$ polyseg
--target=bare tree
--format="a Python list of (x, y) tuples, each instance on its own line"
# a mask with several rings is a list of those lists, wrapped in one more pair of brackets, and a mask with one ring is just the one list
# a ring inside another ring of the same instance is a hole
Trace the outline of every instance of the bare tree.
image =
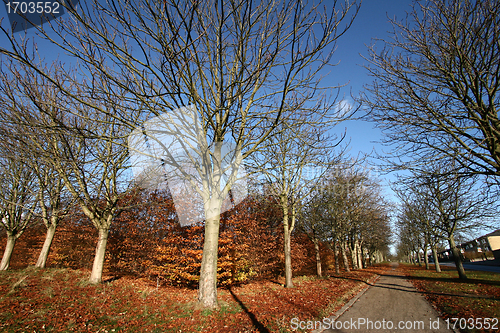
[[(353, 207), (348, 204), (349, 192), (353, 189), (349, 185), (348, 177), (345, 177), (348, 172), (347, 167), (344, 171), (340, 168), (336, 168), (326, 177), (326, 181), (322, 195), (325, 203), (324, 214), (328, 216), (329, 228), (329, 233), (328, 237), (333, 245), (333, 249), (335, 253), (335, 261), (340, 262), (339, 254), (341, 254), (345, 270), (350, 273), (350, 266), (348, 258), (349, 242), (349, 235), (352, 226), (349, 220), (349, 209)], [(335, 270), (338, 272), (338, 265)]]
[[(461, 254), (455, 242), (458, 235), (472, 232), (480, 227), (488, 227), (491, 219), (496, 215), (496, 206), (494, 201), (489, 197), (485, 188), (474, 178), (465, 178), (453, 173), (454, 167), (450, 165), (448, 169), (442, 165), (429, 167), (426, 174), (415, 174), (413, 180), (409, 182), (413, 193), (412, 199), (417, 202), (427, 202), (433, 215), (434, 225), (429, 229), (426, 221), (419, 221), (414, 211), (406, 210), (406, 223), (413, 226), (417, 231), (412, 235), (426, 237), (426, 229), (433, 232), (433, 236), (443, 239), (448, 242), (455, 261), (457, 270), (461, 279), (468, 279), (462, 264)], [(447, 173), (447, 177), (440, 175), (443, 171)], [(416, 243), (423, 241), (416, 239)]]
[(346, 192), (340, 199), (345, 208), (344, 214), (347, 222), (347, 243), (350, 248), (352, 263), (354, 269), (362, 269), (365, 265), (366, 246), (371, 247), (372, 255), (374, 252), (381, 253), (387, 253), (387, 238), (389, 237), (390, 229), (386, 224), (388, 223), (388, 205), (384, 199), (381, 192), (381, 187), (377, 180), (369, 174), (368, 170), (364, 170), (354, 165), (349, 171), (340, 174), (339, 181), (345, 184)]
[[(436, 273), (441, 271), (437, 254), (437, 245), (443, 240), (444, 236), (443, 230), (439, 228), (439, 220), (438, 215), (434, 210), (430, 201), (425, 199), (422, 195), (421, 190), (417, 184), (418, 180), (408, 183), (403, 182), (403, 187), (399, 189), (394, 190), (401, 202), (401, 210), (399, 220), (401, 224), (414, 226), (412, 234), (415, 235), (422, 234), (421, 239), (425, 239), (426, 244), (430, 246), (433, 255)], [(424, 255), (427, 256), (427, 246), (424, 246)], [(426, 258), (426, 266), (428, 269), (428, 261)]]
[[(23, 95), (20, 91), (26, 91), (18, 78), (23, 74), (19, 71), (14, 71), (10, 68), (0, 72), (0, 104), (4, 111), (1, 118), (7, 130), (4, 136), (16, 140), (19, 144), (19, 152), (18, 157), (33, 173), (37, 181), (31, 190), (38, 200), (38, 209), (34, 215), (40, 217), (47, 230), (45, 240), (36, 264), (37, 268), (44, 268), (57, 227), (60, 221), (68, 212), (71, 206), (70, 195), (65, 188), (63, 180), (53, 167), (51, 158), (47, 158), (46, 153), (49, 148), (48, 138), (54, 133), (44, 125), (41, 119), (46, 118), (46, 114), (34, 112), (32, 109), (26, 108), (27, 98), (23, 100)], [(32, 144), (34, 139), (37, 144)]]
[[(401, 206), (397, 222), (400, 229), (400, 234), (401, 240), (409, 244), (412, 251), (416, 253), (418, 262), (421, 267), (422, 263), (420, 253), (423, 252), (424, 261), (427, 269), (429, 269), (428, 259), (426, 259), (429, 239), (425, 222), (422, 220), (423, 216), (423, 212), (414, 210), (417, 208), (413, 205), (405, 202)], [(419, 200), (421, 198), (413, 198)]]
[[(320, 194), (317, 189), (313, 189), (306, 201), (301, 211), (298, 227), (304, 232), (313, 243), (315, 251), (316, 268), (317, 276), (322, 278), (322, 266), (320, 246), (320, 242), (326, 239), (327, 227), (326, 229), (327, 223), (324, 216), (322, 216), (322, 211), (321, 207), (323, 203), (318, 201), (317, 199)], [(335, 263), (337, 268), (339, 263)]]
[[(330, 173), (329, 178), (330, 185), (326, 192), (328, 197), (327, 201), (327, 208), (331, 218), (331, 236), (334, 242), (338, 243), (346, 271), (350, 272), (350, 266), (348, 254), (351, 253), (352, 264), (357, 267), (357, 260), (354, 260), (354, 256), (353, 247), (350, 251), (350, 245), (354, 245), (357, 236), (358, 226), (358, 215), (362, 208), (359, 206), (359, 194), (361, 182), (365, 180), (364, 175), (357, 174), (354, 165), (338, 167)], [(335, 243), (334, 248), (338, 247)]]
[[(101, 281), (107, 242), (110, 227), (114, 217), (124, 208), (119, 206), (119, 200), (127, 188), (119, 184), (124, 180), (122, 174), (127, 169), (128, 151), (124, 146), (116, 143), (119, 136), (125, 141), (125, 134), (117, 123), (108, 117), (107, 124), (103, 122), (87, 123), (82, 120), (72, 126), (79, 131), (91, 132), (93, 137), (75, 135), (74, 131), (68, 132), (60, 131), (50, 139), (50, 155), (54, 160), (53, 165), (63, 180), (66, 187), (85, 214), (91, 221), (98, 231), (99, 235), (90, 281), (95, 284)], [(112, 139), (107, 138), (110, 133), (115, 137)]]
[(417, 247), (415, 244), (416, 239), (414, 236), (414, 224), (410, 223), (407, 223), (406, 216), (403, 214), (401, 214), (396, 221), (397, 232), (398, 236), (398, 244), (397, 248), (398, 254), (401, 260), (402, 257), (406, 257), (410, 263), (415, 264), (415, 255), (418, 256)]
[(363, 238), (365, 251), (362, 251), (363, 256), (368, 256), (370, 265), (375, 263), (379, 263), (385, 260), (390, 252), (389, 247), (392, 242), (392, 229), (390, 223), (390, 217), (388, 213), (388, 205), (383, 203), (367, 214), (368, 221), (365, 225), (363, 232)]
[[(128, 132), (108, 114), (89, 108), (85, 104), (77, 103), (73, 99), (62, 93), (58, 87), (66, 84), (69, 79), (58, 70), (62, 69), (56, 64), (50, 69), (46, 69), (52, 76), (52, 81), (29, 67), (11, 63), (7, 67), (10, 71), (9, 85), (2, 88), (2, 103), (8, 116), (4, 117), (21, 135), (24, 160), (35, 157), (40, 161), (39, 165), (33, 166), (24, 161), (39, 177), (39, 190), (31, 189), (41, 203), (41, 216), (47, 228), (47, 237), (37, 265), (43, 266), (58, 222), (68, 209), (62, 201), (63, 186), (98, 230), (99, 236), (90, 282), (96, 283), (101, 281), (108, 234), (113, 219), (122, 209), (119, 204), (119, 200), (126, 188), (120, 184), (127, 179), (122, 176), (127, 167), (128, 153), (126, 146)], [(116, 109), (118, 97), (106, 100), (92, 101), (107, 109)], [(70, 84), (73, 78), (69, 78), (70, 83), (65, 89), (75, 89), (74, 94), (85, 95), (79, 92), (82, 86)], [(96, 120), (90, 123), (89, 119)]]
[(479, 174), (496, 177), (500, 175), (500, 122), (498, 114), (500, 79), (500, 45), (498, 41), (500, 37), (500, 3), (495, 0), (478, 1), (466, 0), (431, 0), (415, 2), (407, 19), (401, 22), (393, 21), (394, 32), (391, 39), (383, 41), (384, 47), (381, 51), (371, 46), (369, 60), (371, 65), (367, 68), (375, 80), (372, 84), (366, 87), (367, 92), (361, 100), (370, 111), (369, 116), (386, 134), (385, 143), (393, 146), (392, 155), (396, 168), (408, 167), (409, 161), (403, 157), (412, 156), (414, 168), (423, 168), (430, 160), (455, 159), (456, 172), (467, 175)]
[(69, 214), (71, 208), (74, 201), (71, 196), (65, 188), (63, 179), (52, 167), (46, 160), (41, 159), (37, 159), (31, 164), (38, 180), (38, 199), (40, 210), (40, 215), (43, 223), (47, 230), (45, 240), (39, 255), (37, 262), (35, 266), (39, 268), (45, 268), (47, 260), (55, 233), (57, 227), (62, 219)]
[[(0, 266), (0, 270), (7, 270), (9, 266), (12, 253), (17, 239), (21, 236), (28, 226), (30, 222), (37, 203), (34, 193), (36, 181), (35, 176), (29, 165), (23, 161), (21, 156), (23, 152), (17, 149), (21, 145), (15, 140), (11, 140), (6, 136), (2, 136), (3, 138), (0, 150), (1, 154), (0, 163), (0, 222), (6, 233), (6, 245)], [(2, 128), (2, 134), (5, 134)]]
[(357, 262), (357, 268), (360, 269), (366, 267), (366, 256), (370, 257), (371, 263), (379, 262), (388, 254), (391, 241), (391, 229), (389, 223), (389, 212), (390, 206), (384, 198), (381, 191), (381, 185), (373, 178), (365, 175), (366, 178), (360, 187), (356, 200), (358, 208), (355, 216), (351, 217), (354, 222), (356, 233), (352, 233), (351, 247), (353, 258), (353, 262)]
[(335, 260), (335, 270), (337, 274), (340, 273), (337, 240), (332, 234), (332, 224), (335, 223), (334, 216), (332, 216), (329, 207), (329, 200), (328, 191), (325, 190), (329, 184), (323, 184), (320, 186), (316, 187), (307, 199), (305, 206), (302, 212), (303, 217), (300, 221), (299, 226), (308, 236), (312, 240), (315, 247), (318, 276), (321, 269), (321, 258), (319, 250), (319, 242), (321, 241), (325, 242), (330, 249), (334, 252)]
[[(332, 167), (340, 162), (343, 152), (340, 148), (338, 152), (333, 149), (340, 144), (343, 139), (328, 134), (333, 125), (337, 124), (349, 117), (351, 110), (339, 111), (336, 116), (329, 116), (330, 106), (320, 103), (313, 108), (287, 112), (277, 128), (277, 132), (265, 141), (259, 153), (255, 154), (252, 160), (253, 164), (258, 167), (256, 172), (260, 172), (269, 184), (275, 195), (279, 200), (279, 204), (283, 214), (285, 270), (285, 287), (293, 287), (292, 274), (291, 237), (302, 208), (303, 200), (309, 197), (323, 177)], [(319, 245), (316, 241), (315, 246)]]
[[(209, 1), (149, 1), (119, 2), (111, 0), (105, 3), (96, 0), (87, 2), (77, 10), (68, 7), (68, 18), (53, 22), (51, 32), (38, 27), (38, 33), (81, 62), (84, 75), (93, 75), (86, 89), (74, 94), (63, 86), (59, 86), (69, 96), (81, 104), (107, 114), (133, 129), (142, 127), (134, 113), (139, 112), (143, 121), (175, 109), (190, 107), (198, 120), (200, 132), (195, 135), (198, 147), (184, 144), (184, 156), (194, 164), (197, 177), (185, 172), (168, 152), (162, 158), (164, 164), (175, 169), (191, 184), (202, 199), (205, 218), (205, 232), (203, 256), (200, 276), (199, 301), (206, 307), (217, 307), (216, 273), (219, 224), (221, 206), (235, 180), (242, 160), (257, 150), (260, 144), (274, 131), (289, 98), (293, 94), (305, 99), (312, 97), (320, 86), (318, 73), (327, 65), (333, 51), (334, 42), (349, 28), (356, 10), (351, 2), (308, 3), (297, 0), (272, 2), (266, 1), (258, 2), (225, 0)], [(12, 43), (10, 48), (1, 48), (0, 52), (51, 77), (38, 65), (39, 61), (22, 40), (5, 30)], [(112, 112), (92, 102), (95, 96), (116, 98), (116, 92), (122, 93), (123, 101), (131, 102), (130, 108)], [(230, 168), (223, 168), (223, 143), (233, 143)], [(173, 124), (167, 122), (162, 130), (171, 134), (180, 133)]]
[[(380, 185), (365, 172), (352, 165), (347, 163), (330, 171), (324, 178), (322, 186), (316, 189), (308, 205), (308, 214), (318, 219), (314, 225), (315, 229), (321, 237), (321, 240), (330, 244), (335, 256), (335, 271), (339, 273), (339, 260), (341, 255), (346, 271), (350, 271), (349, 254), (354, 268), (363, 268), (366, 264), (365, 259), (367, 255), (371, 258), (371, 262), (380, 261), (382, 256), (387, 253), (390, 242), (391, 231), (389, 225), (388, 207), (380, 192)], [(305, 224), (310, 225), (312, 221)]]

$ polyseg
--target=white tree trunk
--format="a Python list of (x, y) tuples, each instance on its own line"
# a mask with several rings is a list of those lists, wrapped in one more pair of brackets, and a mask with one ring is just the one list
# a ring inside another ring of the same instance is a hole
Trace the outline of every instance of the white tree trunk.
[(343, 242), (341, 242), (341, 249), (344, 265), (346, 272), (350, 272), (350, 269), (347, 255), (346, 250), (347, 252), (347, 245)]
[(427, 257), (428, 244), (424, 244), (423, 253), (424, 251), (424, 260), (426, 268), (426, 270), (429, 270), (429, 264), (428, 255)]
[(207, 216), (205, 223), (205, 227), (203, 253), (200, 274), (198, 295), (198, 299), (202, 306), (208, 308), (215, 308), (218, 306), (217, 297), (217, 270), (218, 248), (218, 241), (219, 235), (221, 200), (211, 199), (208, 207), (205, 207), (205, 216)]
[(355, 269), (363, 269), (362, 260), (361, 246), (359, 241), (357, 239), (354, 244), (354, 251), (353, 261), (356, 260)]
[(51, 224), (47, 229), (46, 237), (41, 251), (38, 259), (36, 265), (37, 268), (45, 268), (46, 264), (46, 263), (50, 249), (55, 233), (56, 229), (56, 226)]
[(358, 243), (358, 248), (357, 252), (358, 256), (357, 257), (358, 261), (358, 265), (359, 269), (363, 269), (364, 267), (363, 253), (361, 244)]
[(98, 242), (96, 248), (96, 252), (94, 260), (93, 265), (90, 281), (92, 283), (100, 283), (102, 280), (102, 276), (105, 258), (105, 255), (108, 238), (109, 231), (109, 227), (102, 227), (98, 229), (99, 233), (99, 237)]
[(383, 261), (383, 257), (382, 253), (378, 250), (377, 251), (377, 263), (379, 263)]
[(435, 245), (431, 246), (431, 247), (435, 264), (435, 268), (436, 272), (440, 273), (441, 271), (438, 257), (437, 252)]
[(7, 239), (6, 248), (5, 248), (1, 263), (0, 264), (0, 270), (7, 270), (9, 266), (12, 254), (16, 240), (16, 237), (13, 235), (7, 234)]
[(457, 247), (454, 240), (454, 236), (450, 234), (448, 241), (449, 241), (450, 249), (454, 257), (454, 259), (457, 271), (459, 275), (459, 278), (463, 280), (467, 279), (467, 276), (462, 263), (460, 250)]
[(357, 251), (356, 243), (354, 243), (350, 248), (350, 253), (352, 265), (352, 269), (356, 270), (357, 268), (358, 270)]
[(293, 288), (292, 274), (292, 270), (291, 247), (291, 229), (289, 225), (288, 212), (288, 207), (287, 198), (282, 196), (281, 201), (283, 216), (284, 238), (284, 246), (285, 268), (285, 288)]
[(317, 275), (318, 277), (322, 277), (322, 270), (321, 259), (319, 242), (317, 238), (315, 237), (313, 241), (314, 244), (316, 261)]

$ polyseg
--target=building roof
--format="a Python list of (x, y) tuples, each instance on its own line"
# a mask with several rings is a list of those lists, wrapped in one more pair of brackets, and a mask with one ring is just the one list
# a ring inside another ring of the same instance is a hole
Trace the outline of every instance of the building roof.
[(491, 233), (487, 234), (483, 236), (480, 237), (484, 237), (499, 236), (500, 236), (500, 229), (497, 229), (497, 230)]

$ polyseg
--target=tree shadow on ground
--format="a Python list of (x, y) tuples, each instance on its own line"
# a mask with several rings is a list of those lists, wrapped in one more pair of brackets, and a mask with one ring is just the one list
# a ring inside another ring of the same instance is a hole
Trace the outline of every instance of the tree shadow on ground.
[(252, 313), (238, 297), (233, 291), (232, 288), (228, 288), (229, 291), (233, 298), (239, 305), (248, 316), (252, 322), (254, 326), (258, 331), (258, 332), (265, 333), (270, 333), (269, 329), (266, 328), (257, 318), (254, 313)]
[[(409, 280), (421, 281), (438, 282), (462, 283), (471, 284), (480, 284), (494, 286), (500, 286), (500, 280), (492, 280), (472, 278), (464, 279), (459, 279), (458, 277), (442, 276), (438, 277), (422, 276), (412, 276), (408, 275), (405, 277)], [(452, 272), (457, 272), (455, 267), (450, 267), (442, 266), (441, 269), (443, 273)], [(408, 268), (411, 270), (416, 270), (414, 271), (422, 270), (423, 267), (417, 266), (417, 268)], [(481, 272), (472, 270), (467, 272), (467, 274), (475, 272)], [(481, 273), (494, 274), (499, 274), (492, 272), (483, 272)], [(435, 271), (431, 269), (424, 271), (431, 272)]]
[(104, 280), (101, 282), (105, 283), (109, 283), (113, 282), (122, 278), (124, 276), (118, 275)]
[[(375, 284), (363, 280), (352, 277), (344, 277), (338, 276), (339, 279), (352, 280), (359, 281), (376, 288), (382, 288), (391, 289), (420, 294), (429, 295), (446, 296), (455, 297), (472, 298), (483, 299), (500, 300), (500, 298), (489, 295), (480, 295), (461, 293), (452, 293), (433, 291), (418, 291), (414, 286), (406, 287), (396, 283), (382, 283), (378, 280)], [(415, 281), (445, 282), (462, 283), (478, 283), (496, 286), (500, 286), (500, 281), (473, 279), (462, 280), (458, 278), (441, 277), (437, 278), (433, 277), (415, 277), (393, 274), (387, 272), (382, 275), (404, 280)]]
[(475, 284), (479, 284), (495, 286), (500, 286), (500, 281), (496, 281), (480, 279), (471, 278), (465, 279), (463, 280), (458, 278), (444, 277), (424, 277), (408, 276), (404, 276), (409, 280), (437, 282), (443, 282), (460, 283)]
[[(293, 307), (297, 309), (300, 309), (299, 313), (304, 314), (306, 314), (313, 318), (315, 318), (319, 317), (321, 313), (320, 310), (322, 309), (311, 309), (307, 307), (304, 303), (302, 299), (293, 299), (289, 298), (286, 294), (282, 294), (278, 292), (275, 290), (269, 290), (268, 293), (273, 296), (272, 297), (276, 299), (283, 304), (288, 304)], [(283, 289), (285, 289), (284, 285), (283, 287), (282, 285)]]

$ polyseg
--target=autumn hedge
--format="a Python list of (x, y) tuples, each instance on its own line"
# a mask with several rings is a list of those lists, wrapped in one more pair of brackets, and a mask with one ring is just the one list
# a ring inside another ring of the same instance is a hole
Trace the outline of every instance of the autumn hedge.
[[(160, 192), (136, 192), (123, 199), (135, 204), (134, 208), (121, 212), (112, 224), (107, 249), (105, 271), (106, 275), (128, 275), (140, 277), (147, 277), (165, 284), (194, 287), (198, 284), (203, 242), (203, 224), (183, 227), (179, 224), (172, 199), (168, 193)], [(282, 274), (284, 269), (283, 248), (283, 229), (281, 223), (280, 211), (272, 197), (249, 197), (231, 211), (223, 214), (221, 218), (218, 264), (218, 277), (219, 285), (233, 285), (247, 282), (255, 279), (274, 278)], [(91, 269), (96, 245), (96, 230), (82, 212), (76, 208), (69, 217), (65, 218), (57, 230), (48, 259), (48, 267), (62, 267)], [(45, 230), (42, 224), (35, 221), (17, 242), (11, 261), (11, 268), (21, 268), (35, 264), (45, 236)], [(303, 233), (295, 232), (292, 238), (292, 249), (294, 274), (314, 274), (315, 266), (313, 245)], [(333, 267), (333, 254), (324, 246), (322, 250), (324, 265)], [(1, 241), (3, 247), (5, 242), (3, 234)]]

